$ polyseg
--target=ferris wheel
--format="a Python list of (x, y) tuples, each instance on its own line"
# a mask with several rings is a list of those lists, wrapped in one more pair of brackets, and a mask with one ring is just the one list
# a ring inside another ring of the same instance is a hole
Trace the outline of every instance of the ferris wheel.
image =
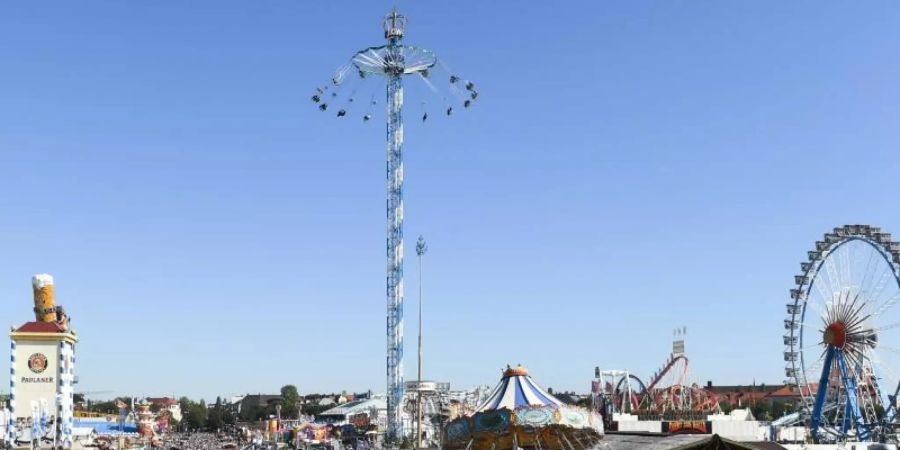
[(825, 234), (823, 240), (815, 243), (815, 249), (808, 252), (808, 260), (801, 263), (801, 274), (795, 277), (796, 287), (791, 290), (791, 300), (787, 305), (784, 336), (786, 375), (798, 388), (803, 399), (802, 409), (809, 417), (808, 425), (813, 436), (819, 442), (855, 440), (868, 441), (879, 439), (893, 427), (896, 411), (894, 403), (899, 386), (900, 353), (900, 340), (900, 244), (891, 240), (891, 235), (874, 226), (864, 225), (845, 225)]

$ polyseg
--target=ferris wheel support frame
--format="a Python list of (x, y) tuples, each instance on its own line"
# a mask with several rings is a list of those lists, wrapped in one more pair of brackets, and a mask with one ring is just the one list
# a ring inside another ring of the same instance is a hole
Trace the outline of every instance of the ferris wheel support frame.
[[(849, 428), (849, 421), (853, 420), (859, 432), (859, 439), (864, 440), (869, 439), (872, 433), (868, 424), (864, 420), (859, 405), (857, 395), (857, 386), (855, 378), (850, 375), (844, 358), (841, 351), (829, 345), (827, 349), (820, 379), (819, 386), (828, 386), (829, 378), (833, 368), (833, 363), (837, 362), (841, 378), (847, 392), (847, 399), (846, 410), (842, 426), (842, 432), (846, 433)], [(819, 434), (827, 389), (817, 389), (811, 420), (811, 430), (813, 435)]]

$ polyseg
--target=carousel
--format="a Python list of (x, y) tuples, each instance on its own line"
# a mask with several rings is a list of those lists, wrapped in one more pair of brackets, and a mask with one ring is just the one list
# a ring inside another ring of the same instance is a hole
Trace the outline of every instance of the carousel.
[(596, 446), (603, 437), (602, 419), (597, 413), (578, 407), (566, 405), (545, 391), (534, 382), (523, 366), (505, 369), (502, 378), (489, 397), (470, 415), (451, 421), (446, 428), (445, 448), (453, 450), (510, 450), (519, 448), (541, 450), (586, 450)]

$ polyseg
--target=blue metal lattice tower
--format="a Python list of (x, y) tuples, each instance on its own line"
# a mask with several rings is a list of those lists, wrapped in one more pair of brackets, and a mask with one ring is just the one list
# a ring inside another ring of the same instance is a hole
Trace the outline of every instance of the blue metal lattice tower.
[[(429, 90), (441, 100), (446, 116), (452, 116), (454, 109), (452, 101), (466, 109), (470, 107), (479, 95), (473, 82), (466, 80), (451, 72), (429, 49), (402, 44), (406, 22), (406, 18), (394, 8), (383, 20), (385, 45), (370, 47), (356, 53), (347, 64), (341, 66), (331, 80), (331, 84), (319, 87), (312, 98), (320, 111), (328, 111), (329, 103), (338, 105), (337, 117), (347, 117), (355, 106), (361, 106), (354, 95), (365, 80), (382, 78), (386, 83), (387, 122), (386, 131), (386, 197), (387, 234), (386, 239), (386, 327), (387, 349), (386, 361), (388, 425), (386, 438), (389, 444), (396, 444), (403, 433), (401, 412), (404, 393), (403, 360), (404, 353), (403, 314), (404, 299), (403, 268), (404, 261), (403, 230), (404, 211), (403, 202), (404, 167), (402, 157), (404, 136), (402, 111), (404, 100), (404, 77), (409, 75), (422, 80)], [(445, 70), (450, 95), (440, 94), (434, 81), (436, 70)], [(363, 122), (368, 122), (374, 114), (371, 110), (362, 115)], [(352, 68), (356, 70), (358, 77), (346, 77)], [(373, 93), (372, 100), (365, 105), (371, 107), (376, 104)], [(348, 85), (349, 95), (344, 95), (342, 89)], [(429, 117), (426, 110), (422, 117), (423, 122)]]
[(403, 275), (403, 166), (402, 157), (403, 135), (402, 107), (403, 103), (403, 53), (399, 44), (402, 38), (404, 29), (404, 18), (395, 10), (384, 20), (385, 36), (389, 41), (384, 60), (389, 64), (385, 73), (387, 77), (387, 102), (388, 106), (387, 131), (387, 272), (386, 280), (387, 296), (387, 358), (386, 362), (387, 380), (388, 438), (393, 442), (402, 435), (401, 405), (403, 397), (404, 380), (403, 375), (403, 306), (404, 298)]

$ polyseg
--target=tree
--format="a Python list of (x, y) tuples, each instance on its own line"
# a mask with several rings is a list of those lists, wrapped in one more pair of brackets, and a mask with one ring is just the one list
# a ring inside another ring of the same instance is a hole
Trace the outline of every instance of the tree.
[(179, 401), (179, 406), (183, 414), (188, 412), (192, 403), (192, 402), (187, 396), (183, 396), (179, 398), (178, 403)]
[(254, 405), (250, 406), (249, 405), (241, 408), (240, 415), (240, 419), (244, 421), (254, 421), (262, 419), (266, 416), (266, 410), (258, 405)]
[(294, 385), (286, 385), (281, 388), (282, 405), (282, 409), (281, 413), (283, 418), (296, 418), (299, 413), (300, 396), (297, 387)]
[(224, 407), (224, 420), (227, 425), (235, 425), (237, 421), (237, 416), (235, 412), (234, 405), (230, 404)]
[(303, 405), (302, 410), (304, 414), (309, 415), (315, 416), (320, 414), (325, 411), (333, 407), (329, 405), (320, 405), (315, 402), (311, 402)]
[[(119, 413), (119, 409), (116, 405), (116, 401), (120, 399), (115, 399), (107, 401), (92, 403), (90, 410), (94, 412), (98, 412), (103, 414), (116, 415)], [(129, 403), (128, 399), (121, 399), (124, 403)]]
[(734, 409), (732, 404), (726, 399), (724, 399), (719, 402), (719, 405), (721, 409), (724, 414), (728, 414)]
[(777, 419), (782, 417), (790, 412), (793, 406), (784, 401), (779, 400), (772, 403), (772, 418)]
[(772, 420), (772, 406), (766, 401), (760, 401), (755, 403), (756, 404), (751, 407), (751, 411), (754, 417), (758, 420)]
[(196, 403), (185, 397), (183, 397), (179, 400), (182, 410), (182, 422), (184, 426), (190, 429), (207, 429), (207, 419), (208, 413), (205, 401), (201, 400), (200, 403)]
[(222, 429), (225, 424), (225, 414), (221, 398), (217, 396), (216, 401), (213, 407), (208, 413), (206, 427), (211, 431), (216, 431)]

